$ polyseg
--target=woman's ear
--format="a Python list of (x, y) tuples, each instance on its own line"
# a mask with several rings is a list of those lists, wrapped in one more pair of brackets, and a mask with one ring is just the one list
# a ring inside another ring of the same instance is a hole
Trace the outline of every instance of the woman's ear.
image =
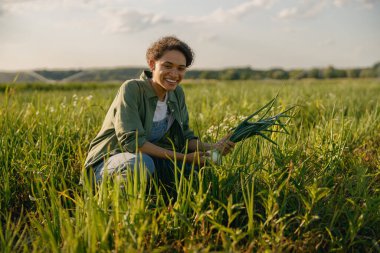
[(149, 59), (149, 67), (152, 72), (155, 68), (155, 60), (151, 59), (150, 61)]

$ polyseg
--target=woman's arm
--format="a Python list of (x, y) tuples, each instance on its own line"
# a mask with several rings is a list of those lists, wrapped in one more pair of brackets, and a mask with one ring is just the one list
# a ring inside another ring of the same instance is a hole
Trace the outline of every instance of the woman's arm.
[(213, 149), (213, 145), (215, 144), (202, 142), (200, 140), (196, 139), (190, 139), (188, 143), (188, 147), (189, 151), (197, 151), (195, 150), (207, 151)]
[(201, 152), (197, 150), (192, 150), (195, 152), (185, 154), (165, 149), (147, 141), (139, 148), (139, 151), (154, 157), (168, 159), (168, 158), (172, 159), (176, 158), (179, 161), (184, 161), (188, 163), (192, 163), (193, 162), (203, 164), (205, 163), (205, 156), (208, 155), (204, 152)]

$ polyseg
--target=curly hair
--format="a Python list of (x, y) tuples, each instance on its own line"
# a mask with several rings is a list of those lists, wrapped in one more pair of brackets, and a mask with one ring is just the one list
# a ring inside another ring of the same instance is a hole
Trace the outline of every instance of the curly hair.
[(194, 53), (192, 49), (184, 42), (180, 40), (174, 36), (167, 36), (163, 37), (151, 44), (151, 46), (147, 49), (146, 54), (146, 59), (149, 65), (149, 61), (153, 59), (153, 60), (157, 60), (161, 58), (166, 51), (174, 50), (178, 50), (179, 51), (185, 56), (186, 60), (186, 67), (189, 67), (193, 62), (194, 57)]

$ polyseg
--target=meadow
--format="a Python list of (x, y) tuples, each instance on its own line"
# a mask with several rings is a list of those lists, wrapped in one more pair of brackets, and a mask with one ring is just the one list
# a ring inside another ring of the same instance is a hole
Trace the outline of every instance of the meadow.
[(232, 153), (224, 157), (221, 165), (209, 164), (187, 178), (181, 176), (181, 168), (178, 168), (176, 184), (177, 198), (168, 200), (161, 186), (132, 174), (124, 181), (106, 181), (94, 188), (87, 180), (79, 184), (89, 143), (95, 136), (120, 84), (12, 85), (0, 87), (0, 234), (0, 252), (380, 252), (380, 81), (376, 79), (347, 79), (319, 80), (305, 79), (286, 81), (187, 81), (183, 84), (190, 116), (190, 125), (203, 141), (214, 141), (221, 137), (244, 117), (255, 111), (278, 94), (278, 99), (272, 114), (294, 105), (298, 105), (288, 125), (289, 134), (272, 133), (270, 137), (279, 145), (273, 144), (257, 136), (238, 144)]

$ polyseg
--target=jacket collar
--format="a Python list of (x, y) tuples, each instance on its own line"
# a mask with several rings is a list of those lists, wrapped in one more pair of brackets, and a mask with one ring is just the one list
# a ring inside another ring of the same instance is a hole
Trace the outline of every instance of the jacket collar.
[[(154, 97), (158, 98), (151, 84), (149, 79), (153, 78), (152, 77), (152, 72), (147, 70), (144, 70), (140, 76), (140, 80), (143, 80), (144, 82), (144, 90), (145, 90), (148, 97), (148, 98), (152, 98)], [(176, 104), (177, 100), (176, 96), (174, 92), (175, 91), (168, 91), (167, 96), (168, 94), (168, 101), (175, 102)]]

